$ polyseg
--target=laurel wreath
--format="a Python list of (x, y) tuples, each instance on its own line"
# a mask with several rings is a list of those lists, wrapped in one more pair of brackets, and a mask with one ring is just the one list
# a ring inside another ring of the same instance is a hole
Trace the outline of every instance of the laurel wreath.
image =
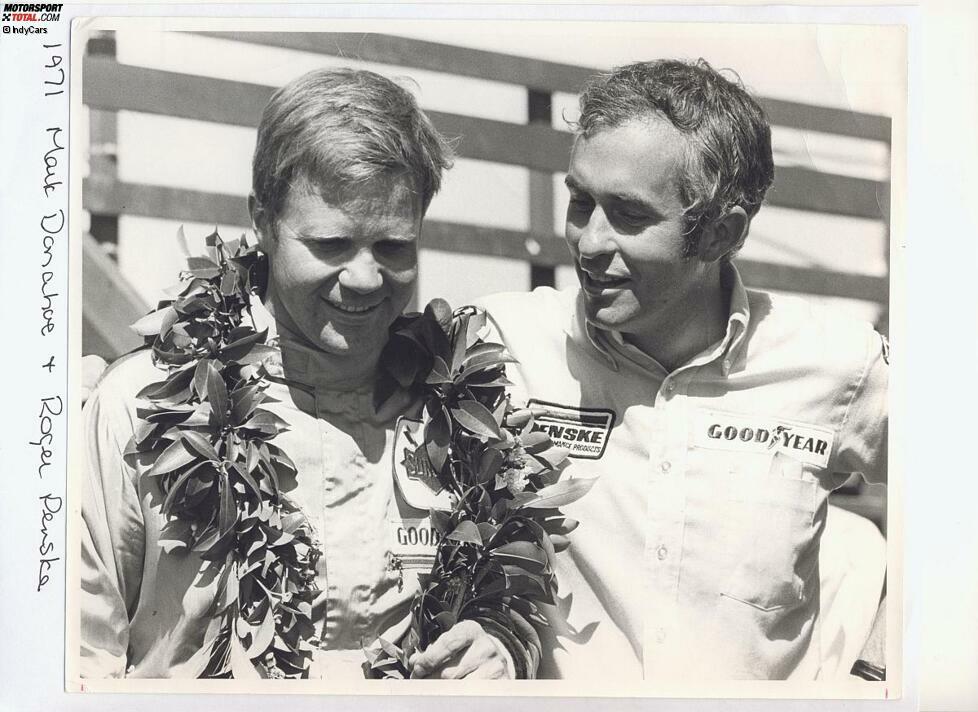
[[(268, 382), (267, 360), (278, 352), (251, 317), (251, 295), (264, 293), (265, 258), (243, 238), (225, 243), (216, 231), (205, 238), (207, 257), (190, 257), (177, 296), (160, 302), (156, 310), (133, 325), (167, 376), (139, 391), (138, 425), (125, 453), (131, 464), (158, 481), (165, 523), (159, 541), (167, 554), (197, 553), (206, 564), (198, 576), (218, 581), (213, 616), (221, 621), (201, 677), (230, 677), (248, 663), (266, 677), (307, 678), (316, 642), (311, 607), (317, 593), (315, 569), (321, 553), (305, 518), (284, 494), (283, 483), (294, 479), (297, 467), (273, 441), (289, 424), (262, 407)], [(473, 618), (504, 641), (520, 665), (519, 643), (533, 628), (547, 625), (536, 604), (555, 601), (555, 557), (577, 524), (557, 509), (585, 494), (594, 480), (559, 480), (566, 452), (554, 446), (547, 435), (534, 429), (534, 412), (509, 404), (505, 364), (514, 361), (501, 344), (486, 342), (486, 314), (470, 308), (453, 312), (444, 301), (435, 300), (420, 314), (404, 315), (394, 322), (382, 359), (374, 399), (379, 406), (400, 388), (424, 400), (424, 437), (415, 455), (428, 460), (441, 485), (452, 495), (452, 511), (431, 511), (432, 523), (441, 536), (432, 572), (420, 577), (421, 589), (413, 604), (411, 629), (400, 645), (382, 639), (365, 649), (367, 677), (408, 678), (410, 654), (426, 647), (459, 621)], [(182, 227), (177, 236), (187, 252)]]
[(421, 588), (412, 609), (412, 626), (401, 646), (381, 639), (366, 649), (365, 671), (370, 677), (408, 678), (411, 653), (424, 649), (459, 621), (472, 619), (500, 638), (513, 655), (519, 677), (533, 675), (525, 667), (525, 637), (547, 624), (537, 603), (554, 603), (557, 586), (554, 557), (569, 544), (567, 536), (578, 525), (558, 509), (585, 495), (594, 479), (559, 479), (568, 453), (554, 445), (547, 434), (535, 429), (534, 410), (513, 406), (506, 392), (505, 364), (515, 361), (501, 344), (486, 342), (487, 316), (481, 311), (466, 307), (453, 313), (443, 300), (434, 300), (422, 314), (403, 316), (393, 324), (388, 343), (381, 356), (381, 374), (376, 395), (379, 402), (399, 387), (416, 390), (424, 400), (424, 437), (414, 456), (426, 458), (442, 487), (450, 493), (453, 505), (450, 512), (430, 510), (431, 522), (441, 537), (431, 573), (419, 577)]

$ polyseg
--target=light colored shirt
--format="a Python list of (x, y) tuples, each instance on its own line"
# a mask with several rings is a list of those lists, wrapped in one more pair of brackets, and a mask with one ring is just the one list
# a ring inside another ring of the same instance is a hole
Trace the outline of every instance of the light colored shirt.
[(519, 363), (509, 369), (517, 397), (545, 410), (536, 423), (570, 451), (573, 477), (599, 477), (588, 495), (563, 509), (581, 524), (570, 536), (570, 547), (558, 557), (559, 602), (550, 613), (553, 625), (538, 676), (578, 679), (817, 679), (827, 652), (819, 617), (819, 541), (825, 524), (828, 494), (854, 472), (878, 483), (886, 476), (886, 367), (881, 338), (871, 327), (793, 298), (746, 290), (732, 265), (723, 274), (730, 296), (730, 313), (724, 338), (671, 372), (618, 336), (595, 328), (585, 321), (581, 291), (540, 288), (531, 293), (494, 295), (483, 302), (501, 339)]
[[(314, 351), (285, 344), (281, 360), (290, 385), (271, 382), (264, 408), (283, 418), (291, 427), (274, 440), (296, 463), (298, 474), (287, 497), (300, 508), (314, 530), (322, 555), (318, 561), (316, 585), (322, 592), (314, 602), (313, 619), (320, 649), (314, 658), (311, 677), (361, 676), (362, 648), (380, 636), (397, 643), (408, 629), (411, 602), (418, 589), (417, 573), (430, 571), (436, 544), (427, 510), (408, 506), (394, 482), (394, 420), (377, 417), (369, 390), (339, 390), (328, 387), (323, 377), (328, 373)], [(84, 408), (87, 466), (82, 507), (81, 670), (82, 677), (197, 677), (203, 669), (220, 621), (211, 615), (218, 578), (203, 575), (204, 563), (195, 553), (164, 553), (158, 540), (164, 520), (156, 477), (142, 477), (122, 457), (137, 420), (135, 393), (166, 375), (152, 364), (148, 350), (126, 357), (108, 372)], [(235, 669), (235, 676), (254, 676), (256, 671)]]

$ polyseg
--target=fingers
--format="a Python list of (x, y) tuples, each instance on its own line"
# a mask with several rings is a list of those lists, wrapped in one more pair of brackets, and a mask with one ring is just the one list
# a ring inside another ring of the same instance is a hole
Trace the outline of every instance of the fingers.
[(466, 678), (481, 679), (513, 678), (512, 662), (502, 643), (488, 633), (475, 621), (463, 621), (445, 633), (422, 653), (416, 653), (409, 662), (412, 667), (411, 678), (456, 679)]
[[(484, 649), (481, 642), (474, 644), (463, 656), (458, 665), (445, 667), (438, 676), (442, 679), (502, 679), (510, 677), (505, 660), (498, 655), (494, 645), (490, 640), (486, 640)], [(478, 645), (481, 650), (476, 650)]]
[(411, 659), (413, 666), (411, 678), (425, 678), (432, 672), (446, 666), (467, 649), (478, 636), (485, 635), (481, 627), (475, 621), (461, 621), (443, 634), (423, 652), (418, 654)]

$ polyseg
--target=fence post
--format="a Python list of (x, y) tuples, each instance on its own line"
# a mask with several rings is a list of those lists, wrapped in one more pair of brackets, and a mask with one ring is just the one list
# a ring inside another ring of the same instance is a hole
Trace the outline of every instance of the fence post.
[[(107, 110), (91, 109), (89, 124), (89, 151), (90, 173), (93, 178), (116, 180), (118, 168), (117, 137), (117, 112)], [(92, 212), (90, 216), (90, 226), (89, 231), (105, 252), (114, 260), (118, 258), (118, 214), (102, 214)], [(86, 47), (88, 55), (115, 59), (116, 53), (116, 40), (114, 31), (101, 31), (93, 34)]]
[[(554, 209), (553, 176), (548, 172), (529, 169), (529, 231), (533, 239), (553, 239), (554, 229), (553, 213)], [(531, 88), (527, 88), (528, 112), (528, 123), (550, 126), (552, 122), (551, 113), (551, 93)], [(531, 260), (530, 271), (530, 288), (555, 285), (555, 267), (537, 264)]]

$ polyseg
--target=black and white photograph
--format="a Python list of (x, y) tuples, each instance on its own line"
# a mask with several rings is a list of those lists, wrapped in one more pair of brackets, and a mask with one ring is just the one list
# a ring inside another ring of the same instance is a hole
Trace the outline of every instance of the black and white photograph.
[(82, 374), (69, 463), (67, 686), (69, 690), (413, 693), (886, 699), (901, 697), (904, 603), (900, 463), (890, 458), (890, 306), (901, 288), (892, 244), (906, 181), (907, 32), (900, 25), (454, 21), (260, 21), (171, 18), (86, 18), (72, 28), (72, 231), (77, 256), (70, 294), (81, 324), (71, 352)]

